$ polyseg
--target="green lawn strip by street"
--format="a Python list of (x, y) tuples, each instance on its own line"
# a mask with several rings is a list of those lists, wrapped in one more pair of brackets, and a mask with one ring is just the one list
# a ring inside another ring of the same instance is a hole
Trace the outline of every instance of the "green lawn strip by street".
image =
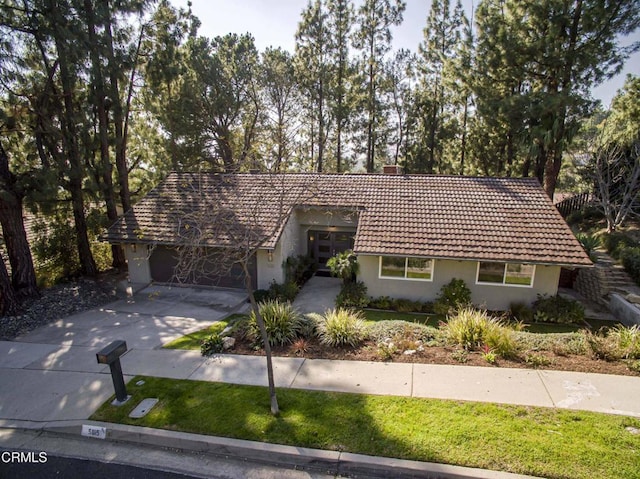
[(214, 322), (211, 326), (195, 332), (186, 335), (172, 341), (163, 346), (163, 348), (170, 349), (184, 349), (199, 350), (201, 346), (202, 341), (214, 333), (221, 333), (228, 325), (232, 325), (239, 320), (245, 317), (245, 315), (239, 314), (234, 314), (222, 320)]
[[(281, 413), (277, 418), (270, 415), (268, 390), (262, 387), (145, 377), (135, 377), (127, 386), (132, 399), (121, 407), (110, 406), (110, 399), (90, 418), (96, 420), (281, 444), (442, 463), (527, 474), (551, 478), (640, 478), (640, 436), (626, 431), (625, 426), (640, 427), (640, 419), (586, 412), (478, 403), (284, 389), (277, 390)], [(143, 398), (156, 397), (161, 400), (143, 419), (131, 419), (127, 415)], [(141, 378), (145, 381), (141, 386), (135, 385)]]

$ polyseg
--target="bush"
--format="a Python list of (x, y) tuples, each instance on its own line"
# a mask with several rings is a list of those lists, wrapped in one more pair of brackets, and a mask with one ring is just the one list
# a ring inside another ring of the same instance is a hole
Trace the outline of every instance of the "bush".
[(316, 263), (310, 256), (304, 255), (299, 255), (297, 256), (291, 256), (286, 259), (284, 264), (285, 270), (285, 282), (287, 283), (292, 282), (296, 284), (300, 287), (312, 276), (316, 268)]
[(331, 275), (342, 279), (345, 284), (348, 283), (353, 282), (359, 270), (359, 265), (357, 261), (357, 256), (350, 250), (345, 250), (347, 251), (340, 252), (327, 261), (327, 265), (331, 271)]
[(616, 259), (620, 259), (620, 257), (625, 248), (630, 248), (636, 247), (638, 246), (637, 242), (628, 237), (626, 234), (619, 232), (614, 232), (603, 235), (603, 244), (608, 253)]
[(539, 322), (562, 323), (562, 324), (579, 323), (583, 322), (584, 318), (584, 308), (579, 302), (557, 295), (552, 297), (544, 295), (539, 295), (533, 305), (534, 315), (534, 319)]
[(398, 312), (405, 313), (417, 312), (421, 312), (422, 308), (422, 303), (417, 301), (413, 301), (408, 299), (396, 299), (393, 304), (394, 308), (393, 309)]
[(365, 284), (360, 281), (355, 282), (343, 283), (341, 290), (336, 299), (336, 306), (344, 308), (362, 308), (367, 307), (369, 300), (367, 296), (367, 289)]
[[(267, 334), (270, 345), (282, 345), (291, 343), (299, 335), (303, 325), (301, 315), (292, 306), (289, 302), (281, 302), (277, 300), (268, 300), (258, 305), (260, 314), (264, 321)], [(258, 344), (263, 345), (262, 340), (255, 313), (256, 312), (252, 311), (249, 318), (248, 327), (248, 336)]]
[(601, 334), (587, 333), (586, 338), (590, 348), (595, 357), (609, 361), (623, 359), (640, 359), (640, 327), (635, 325), (632, 327), (617, 326)]
[(355, 347), (366, 339), (366, 332), (364, 320), (361, 312), (338, 308), (336, 309), (328, 310), (322, 315), (313, 314), (309, 315), (316, 320), (319, 338), (321, 343), (331, 346), (342, 346), (349, 345)]
[(588, 351), (585, 335), (581, 332), (563, 333), (545, 334), (541, 334), (525, 332), (515, 332), (514, 335), (521, 349), (533, 351), (548, 351), (565, 356), (569, 354), (582, 355)]
[(489, 316), (485, 311), (479, 311), (468, 307), (458, 311), (456, 315), (449, 318), (448, 322), (444, 324), (443, 329), (448, 342), (462, 346), (468, 350), (475, 350), (485, 345), (496, 354), (505, 357), (513, 356), (517, 350), (516, 340), (512, 330), (505, 326), (498, 320)]
[(442, 287), (438, 296), (433, 306), (433, 311), (437, 314), (445, 315), (462, 308), (469, 306), (471, 303), (471, 292), (463, 280), (454, 278), (447, 284)]
[(595, 250), (600, 246), (601, 242), (600, 238), (598, 236), (581, 233), (576, 236), (576, 237), (581, 244), (587, 254), (592, 261), (596, 262)]
[(296, 283), (291, 281), (281, 284), (279, 284), (274, 281), (270, 283), (269, 292), (269, 298), (273, 300), (277, 300), (283, 302), (287, 301), (292, 302), (298, 294), (300, 288)]
[(378, 321), (368, 326), (368, 334), (370, 338), (377, 342), (382, 342), (389, 338), (396, 338), (400, 337), (415, 340), (419, 340), (425, 343), (436, 340), (443, 334), (436, 328), (419, 323), (414, 323), (398, 320), (385, 320)]
[(374, 298), (370, 299), (368, 306), (371, 308), (384, 310), (388, 310), (392, 309), (393, 301), (390, 297), (386, 296), (380, 296), (382, 297)]
[(640, 285), (640, 247), (630, 247), (622, 249), (620, 255), (620, 259), (625, 270), (631, 277), (636, 283)]
[(524, 303), (511, 303), (509, 313), (512, 319), (523, 322), (528, 323), (532, 323), (534, 316), (534, 312), (529, 306)]
[(201, 356), (208, 356), (222, 352), (224, 343), (222, 335), (219, 333), (213, 333), (208, 338), (203, 340), (201, 346)]
[(271, 294), (269, 290), (262, 289), (258, 289), (253, 291), (253, 293), (256, 303), (261, 303), (267, 300), (272, 299)]

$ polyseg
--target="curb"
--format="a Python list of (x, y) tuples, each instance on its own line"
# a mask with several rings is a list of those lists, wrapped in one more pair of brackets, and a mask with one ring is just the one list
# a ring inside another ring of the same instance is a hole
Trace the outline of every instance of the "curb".
[[(362, 475), (368, 477), (418, 478), (427, 479), (540, 479), (532, 476), (435, 463), (372, 456), (336, 451), (331, 451), (196, 434), (86, 420), (35, 423), (31, 421), (0, 421), (0, 428), (38, 430), (50, 434), (62, 436), (81, 436), (83, 424), (106, 428), (106, 440), (154, 447), (175, 449), (278, 466), (285, 466), (330, 474), (340, 477), (353, 477)], [(91, 442), (101, 439), (86, 438)]]

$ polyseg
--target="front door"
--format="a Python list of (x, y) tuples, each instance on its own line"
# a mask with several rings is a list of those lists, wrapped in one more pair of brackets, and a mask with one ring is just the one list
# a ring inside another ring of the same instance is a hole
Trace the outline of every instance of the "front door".
[(332, 232), (328, 231), (309, 231), (309, 250), (312, 254), (317, 264), (318, 270), (327, 270), (326, 264), (328, 259), (343, 251), (353, 249), (355, 232), (343, 231)]

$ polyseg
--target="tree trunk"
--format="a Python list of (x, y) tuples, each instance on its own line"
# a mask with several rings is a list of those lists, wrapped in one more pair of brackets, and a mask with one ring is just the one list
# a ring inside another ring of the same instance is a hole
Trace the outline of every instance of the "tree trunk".
[(60, 75), (64, 105), (62, 119), (62, 128), (63, 140), (69, 171), (69, 177), (68, 188), (71, 195), (76, 233), (78, 252), (82, 273), (89, 276), (96, 276), (97, 268), (90, 247), (87, 230), (86, 219), (84, 215), (84, 197), (82, 189), (83, 172), (77, 142), (77, 128), (74, 114), (76, 106), (73, 101), (74, 96), (75, 76), (69, 69), (69, 54), (66, 50), (66, 44), (59, 31), (55, 31), (55, 44), (59, 59)]
[(17, 316), (21, 311), (20, 305), (12, 287), (3, 257), (0, 254), (0, 316)]
[[(122, 67), (116, 62), (114, 52), (111, 19), (111, 10), (108, 0), (106, 3), (109, 7), (104, 23), (106, 40), (109, 77), (109, 95), (112, 102), (112, 107), (115, 138), (115, 161), (117, 170), (121, 204), (125, 212), (131, 209), (131, 204), (129, 182), (129, 173), (126, 158), (129, 103), (130, 103), (133, 91), (133, 84), (135, 76), (136, 67), (136, 63), (132, 66), (132, 70), (127, 98), (126, 110), (127, 114), (124, 113), (119, 93), (118, 78), (118, 74)], [(135, 56), (140, 50), (143, 37), (143, 26), (142, 26)]]
[(264, 345), (267, 367), (268, 385), (269, 389), (271, 413), (276, 417), (279, 413), (279, 407), (277, 399), (275, 385), (272, 362), (272, 355), (267, 333), (263, 318), (260, 314), (254, 295), (251, 276), (248, 268), (247, 261), (243, 261), (242, 264), (245, 276), (245, 283), (251, 305), (256, 317), (256, 321), (258, 325)]
[[(113, 169), (110, 158), (109, 145), (109, 124), (107, 109), (105, 102), (106, 96), (100, 56), (98, 51), (99, 43), (95, 30), (95, 18), (91, 0), (84, 0), (90, 51), (94, 84), (94, 100), (98, 117), (98, 126), (100, 149), (100, 165), (98, 178), (102, 180), (101, 185), (106, 206), (108, 220), (112, 224), (117, 220), (118, 216), (112, 179)], [(112, 267), (119, 269), (125, 269), (126, 263), (124, 252), (121, 246), (115, 244), (111, 246), (112, 252)]]
[(16, 185), (16, 179), (9, 169), (8, 155), (0, 143), (0, 221), (12, 271), (11, 282), (14, 292), (21, 297), (33, 297), (39, 295), (31, 252), (26, 234), (23, 217), (23, 194)]

